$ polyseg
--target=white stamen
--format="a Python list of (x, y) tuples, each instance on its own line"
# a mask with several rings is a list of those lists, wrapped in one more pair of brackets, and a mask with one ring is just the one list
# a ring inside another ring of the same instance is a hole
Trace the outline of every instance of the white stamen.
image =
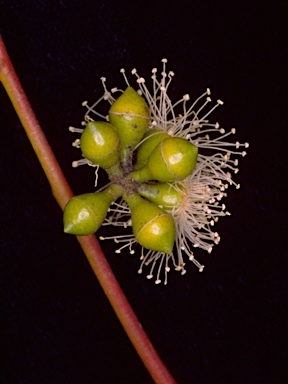
[(85, 130), (81, 128), (77, 128), (70, 126), (69, 129), (70, 132), (77, 133), (81, 133)]
[(88, 164), (88, 160), (86, 159), (79, 159), (81, 160), (74, 161), (72, 162), (72, 166), (73, 168), (77, 168), (79, 166), (83, 165)]

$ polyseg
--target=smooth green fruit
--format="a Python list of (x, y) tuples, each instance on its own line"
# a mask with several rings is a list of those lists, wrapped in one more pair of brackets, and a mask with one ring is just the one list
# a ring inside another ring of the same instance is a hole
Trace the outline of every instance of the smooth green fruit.
[(106, 217), (108, 209), (112, 202), (118, 198), (122, 193), (123, 191), (121, 187), (112, 184), (105, 190), (101, 192), (83, 194), (73, 197), (66, 205), (63, 216), (64, 228), (65, 233), (76, 235), (89, 235), (95, 233), (101, 226)]
[(123, 196), (129, 206), (131, 211), (132, 225), (133, 233), (138, 243), (145, 248), (156, 251), (163, 252), (168, 254), (172, 253), (176, 234), (175, 224), (172, 216), (155, 204), (141, 198), (140, 196), (134, 194), (131, 196)]
[(198, 148), (187, 140), (175, 137), (170, 137), (163, 140), (153, 151), (149, 157), (147, 164), (140, 169), (130, 174), (130, 177), (138, 181), (142, 182), (150, 180), (156, 180), (164, 182), (170, 182), (183, 180), (193, 172), (197, 162)]
[(145, 183), (140, 185), (138, 192), (140, 195), (146, 198), (150, 201), (165, 208), (179, 207), (183, 197), (182, 194), (178, 191), (172, 186), (166, 183), (156, 184), (147, 184)]
[(144, 166), (147, 162), (149, 157), (158, 144), (165, 139), (170, 137), (167, 133), (156, 129), (151, 129), (153, 130), (149, 130), (144, 136), (143, 139), (143, 143), (141, 144), (137, 150), (137, 159), (136, 163), (134, 167), (135, 170), (139, 169)]
[(119, 158), (120, 143), (120, 139), (118, 133), (114, 127), (110, 124), (106, 122), (89, 122), (83, 132), (80, 139), (80, 144), (81, 150), (84, 156), (93, 163), (98, 165), (103, 168), (109, 168), (117, 162)]
[(144, 99), (131, 87), (128, 87), (118, 99), (114, 102), (109, 111), (109, 119), (111, 124), (115, 127), (119, 134), (121, 145), (121, 158), (125, 157), (127, 151), (131, 154), (134, 148), (142, 139), (145, 133), (149, 123), (150, 114), (148, 106)]

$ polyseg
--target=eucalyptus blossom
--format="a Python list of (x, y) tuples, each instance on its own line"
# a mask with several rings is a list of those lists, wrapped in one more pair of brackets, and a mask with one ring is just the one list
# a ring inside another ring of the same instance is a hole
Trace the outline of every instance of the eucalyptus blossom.
[[(141, 244), (139, 274), (147, 265), (148, 269), (146, 277), (150, 279), (154, 278), (157, 285), (163, 281), (167, 285), (167, 275), (172, 267), (182, 274), (186, 273), (185, 265), (188, 260), (192, 261), (202, 273), (204, 266), (195, 257), (194, 252), (199, 248), (211, 253), (214, 246), (220, 242), (220, 235), (214, 228), (220, 217), (231, 215), (222, 199), (227, 196), (228, 187), (232, 185), (238, 190), (241, 186), (231, 178), (238, 173), (238, 158), (245, 156), (249, 144), (233, 141), (232, 137), (236, 132), (235, 128), (228, 130), (209, 120), (211, 113), (224, 103), (220, 100), (212, 101), (211, 92), (208, 87), (193, 103), (187, 93), (174, 103), (167, 93), (175, 72), (166, 70), (167, 60), (163, 58), (160, 76), (156, 67), (152, 69), (151, 86), (147, 86), (144, 78), (133, 68), (132, 73), (137, 89), (137, 97), (141, 96), (135, 106), (131, 100), (126, 104), (124, 95), (136, 97), (124, 69), (120, 69), (127, 87), (125, 91), (115, 87), (108, 91), (105, 77), (101, 78), (104, 91), (102, 97), (89, 107), (88, 101), (83, 103), (87, 110), (82, 125), (87, 126), (100, 118), (114, 126), (120, 137), (120, 149), (116, 137), (111, 145), (114, 152), (113, 165), (120, 150), (119, 161), (106, 171), (112, 184), (117, 183), (118, 189), (113, 202), (109, 200), (108, 214), (103, 224), (122, 227), (131, 233), (99, 238), (103, 240), (113, 239), (119, 246), (115, 253), (128, 249), (131, 254), (135, 253), (137, 243)], [(168, 229), (158, 243), (162, 245), (157, 248), (157, 238), (152, 238), (151, 226), (152, 215), (157, 223), (161, 223), (158, 229), (161, 233), (167, 220)], [(73, 167), (85, 164), (96, 167), (96, 176), (99, 164), (86, 157), (82, 150), (83, 159), (73, 162)], [(107, 103), (107, 116), (98, 112), (98, 105), (103, 102)], [(148, 214), (146, 224), (139, 219), (150, 208), (154, 213)], [(70, 127), (70, 131), (82, 133), (82, 128)], [(77, 139), (73, 145), (81, 148), (81, 140)], [(134, 210), (140, 203), (142, 208)], [(136, 211), (142, 213), (135, 216)], [(131, 116), (135, 119), (130, 123)]]

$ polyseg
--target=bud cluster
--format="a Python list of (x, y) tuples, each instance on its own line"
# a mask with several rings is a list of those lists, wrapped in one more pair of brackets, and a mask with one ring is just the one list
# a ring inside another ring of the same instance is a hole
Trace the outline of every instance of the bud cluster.
[[(211, 229), (220, 216), (228, 215), (224, 204), (220, 205), (220, 201), (225, 195), (229, 184), (240, 187), (232, 181), (231, 172), (238, 173), (238, 159), (232, 160), (232, 156), (240, 153), (232, 148), (248, 147), (247, 143), (243, 144), (226, 142), (225, 137), (235, 133), (234, 127), (228, 134), (217, 124), (210, 124), (206, 117), (222, 102), (218, 100), (216, 105), (200, 118), (200, 114), (211, 100), (209, 89), (194, 102), (191, 107), (187, 107), (188, 95), (184, 95), (182, 99), (173, 105), (167, 94), (167, 90), (173, 76), (173, 72), (166, 73), (166, 59), (162, 59), (163, 68), (161, 81), (157, 80), (156, 69), (152, 69), (153, 94), (149, 93), (143, 78), (139, 77), (136, 70), (132, 71), (140, 88), (137, 92), (132, 88), (122, 70), (128, 88), (115, 100), (111, 94), (120, 90), (115, 88), (108, 92), (103, 77), (104, 96), (91, 107), (84, 103), (88, 110), (85, 116), (84, 129), (70, 127), (70, 131), (81, 133), (81, 137), (73, 145), (81, 149), (83, 159), (73, 162), (73, 166), (84, 164), (96, 167), (96, 174), (99, 167), (105, 170), (111, 182), (103, 190), (73, 197), (67, 204), (64, 211), (64, 232), (76, 235), (89, 235), (96, 232), (102, 225), (111, 225), (127, 227), (132, 226), (132, 235), (110, 236), (117, 243), (125, 243), (116, 252), (128, 247), (132, 255), (134, 252), (133, 247), (136, 242), (142, 245), (140, 274), (144, 265), (152, 264), (147, 278), (152, 278), (156, 263), (158, 267), (155, 283), (161, 283), (162, 269), (164, 273), (164, 284), (167, 284), (167, 273), (170, 269), (168, 264), (171, 259), (175, 269), (185, 274), (183, 253), (202, 271), (203, 267), (194, 257), (191, 247), (199, 247), (211, 253), (213, 245), (220, 241), (219, 235)], [(103, 99), (110, 103), (109, 116), (101, 116), (94, 108)], [(182, 103), (182, 113), (176, 114), (175, 107)], [(205, 96), (205, 103), (200, 107), (194, 108)], [(100, 115), (105, 121), (98, 121)]]

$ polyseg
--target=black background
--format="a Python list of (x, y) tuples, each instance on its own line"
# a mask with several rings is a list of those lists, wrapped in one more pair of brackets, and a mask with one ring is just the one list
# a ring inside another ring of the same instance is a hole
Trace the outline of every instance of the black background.
[[(72, 169), (71, 161), (79, 158), (79, 153), (70, 143), (77, 137), (67, 131), (69, 125), (79, 126), (84, 113), (83, 100), (93, 101), (102, 95), (101, 76), (107, 76), (108, 88), (125, 86), (119, 71), (123, 66), (128, 72), (135, 67), (148, 78), (153, 67), (160, 67), (162, 57), (168, 57), (168, 68), (176, 73), (169, 95), (175, 100), (188, 93), (194, 98), (209, 86), (215, 99), (222, 98), (226, 103), (212, 115), (211, 120), (221, 122), (223, 126), (237, 127), (237, 140), (250, 142), (249, 155), (240, 161), (240, 171), (235, 178), (241, 185), (239, 192), (232, 188), (225, 202), (232, 213), (231, 218), (225, 218), (216, 226), (223, 239), (211, 255), (198, 252), (198, 259), (207, 266), (201, 275), (190, 263), (185, 277), (171, 271), (168, 286), (158, 286), (137, 273), (139, 259), (126, 253), (116, 256), (114, 244), (103, 243), (103, 248), (114, 272), (147, 333), (179, 384), (238, 383), (286, 383), (287, 350), (285, 332), (287, 234), (285, 189), (286, 167), (287, 115), (283, 114), (287, 103), (285, 86), (287, 67), (285, 60), (287, 14), (284, 1), (266, 2), (260, 1), (240, 2), (202, 1), (178, 2), (87, 1), (2, 1), (0, 10), (2, 35), (19, 77), (52, 148), (75, 194), (93, 191), (94, 170), (88, 167)], [(75, 238), (62, 233), (62, 213), (51, 195), (49, 185), (2, 86), (0, 92), (1, 154), (0, 158), (1, 202), (1, 314), (2, 384), (67, 383), (132, 383), (147, 384), (152, 382), (121, 327)]]

